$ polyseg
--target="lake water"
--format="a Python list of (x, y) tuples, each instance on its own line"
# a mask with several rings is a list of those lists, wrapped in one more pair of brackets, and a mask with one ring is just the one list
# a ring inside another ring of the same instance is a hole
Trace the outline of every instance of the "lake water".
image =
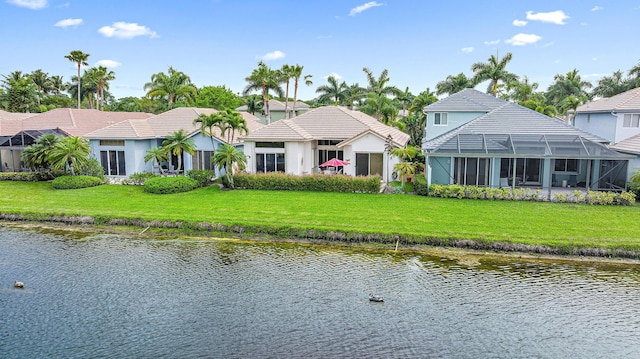
[[(640, 273), (636, 264), (611, 264), (537, 260), (457, 254), (422, 254), (294, 244), (207, 240), (153, 239), (111, 234), (71, 233), (0, 227), (0, 358), (149, 358), (154, 357), (291, 358), (640, 358)], [(385, 303), (368, 302), (368, 293), (384, 296)], [(25, 281), (25, 289), (13, 289), (13, 280)]]

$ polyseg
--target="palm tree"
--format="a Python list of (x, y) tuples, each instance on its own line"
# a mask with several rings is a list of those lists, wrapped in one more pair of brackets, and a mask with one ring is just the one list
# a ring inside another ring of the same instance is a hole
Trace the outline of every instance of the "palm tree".
[(338, 83), (338, 80), (333, 76), (328, 76), (327, 79), (328, 85), (322, 85), (317, 88), (315, 92), (321, 94), (317, 100), (322, 103), (326, 103), (333, 102), (335, 106), (343, 103), (348, 95), (348, 87), (344, 81), (342, 83)]
[(230, 187), (234, 188), (233, 173), (233, 168), (236, 163), (241, 170), (246, 167), (247, 160), (245, 154), (241, 151), (237, 149), (233, 146), (228, 144), (223, 144), (214, 155), (212, 159), (213, 164), (220, 169), (225, 169), (225, 176)]
[(88, 164), (90, 152), (89, 143), (87, 139), (76, 136), (64, 137), (57, 142), (49, 152), (49, 162), (53, 170), (69, 170), (72, 176), (75, 175), (75, 169), (81, 170)]
[(613, 73), (612, 76), (605, 76), (600, 79), (597, 86), (593, 90), (591, 94), (594, 96), (603, 97), (611, 97), (618, 94), (625, 92), (631, 89), (635, 88), (635, 82), (630, 78), (623, 78), (623, 73), (619, 70)]
[(96, 74), (98, 78), (98, 93), (100, 100), (100, 106), (104, 112), (104, 89), (109, 87), (108, 81), (115, 80), (115, 74), (113, 71), (109, 70), (105, 67), (99, 66)]
[(183, 128), (167, 136), (165, 140), (162, 142), (163, 146), (163, 150), (168, 153), (171, 152), (175, 156), (177, 156), (178, 164), (177, 171), (180, 172), (182, 165), (182, 156), (184, 152), (188, 153), (192, 155), (195, 153), (196, 146), (193, 138), (188, 136), (188, 134)]
[(508, 96), (510, 100), (520, 103), (529, 100), (536, 91), (539, 85), (537, 82), (530, 83), (528, 77), (525, 76), (522, 81), (516, 80), (511, 82), (507, 84), (507, 90), (510, 94)]
[(395, 164), (394, 168), (394, 172), (399, 174), (401, 176), (402, 188), (404, 190), (405, 179), (407, 175), (411, 175), (415, 174), (417, 167), (413, 160), (416, 156), (418, 152), (417, 148), (410, 146), (402, 148), (393, 148), (390, 153), (394, 156), (398, 157), (402, 161)]
[(291, 67), (291, 71), (292, 75), (295, 80), (294, 87), (294, 96), (293, 113), (296, 117), (296, 112), (297, 94), (299, 83), (300, 78), (303, 77), (305, 85), (309, 86), (313, 84), (311, 79), (313, 75), (306, 75), (302, 76), (303, 66), (297, 64), (292, 66)]
[(77, 64), (77, 80), (78, 78), (77, 91), (78, 96), (77, 99), (77, 108), (80, 109), (80, 95), (81, 91), (80, 78), (80, 71), (81, 65), (88, 66), (87, 60), (90, 55), (79, 50), (74, 50), (70, 52), (70, 54), (65, 56), (66, 59)]
[(239, 135), (244, 134), (248, 134), (249, 130), (247, 126), (247, 123), (240, 113), (234, 110), (228, 109), (220, 113), (223, 120), (221, 130), (221, 135), (223, 136), (227, 133), (227, 144), (233, 144), (236, 132)]
[(220, 128), (222, 132), (224, 119), (217, 111), (209, 115), (204, 114), (200, 114), (193, 122), (194, 125), (199, 125), (201, 133), (205, 134), (209, 136), (212, 144), (212, 147), (215, 151), (215, 146), (213, 130), (214, 127)]
[[(247, 112), (251, 113), (253, 116), (258, 111), (262, 109), (263, 104), (260, 95), (254, 95), (249, 95), (246, 100), (247, 108)], [(260, 98), (260, 101), (257, 100), (257, 98)]]
[(363, 101), (363, 100), (367, 95), (367, 90), (359, 85), (358, 83), (351, 84), (346, 90), (346, 96), (344, 100), (344, 104), (350, 109), (353, 109), (354, 105), (360, 105)]
[(549, 86), (547, 90), (546, 96), (554, 106), (559, 106), (562, 101), (569, 96), (572, 95), (578, 98), (585, 98), (589, 99), (589, 95), (587, 89), (591, 88), (592, 84), (587, 81), (582, 81), (577, 69), (575, 69), (565, 74), (567, 75), (558, 74), (554, 76), (554, 83)]
[(473, 79), (467, 77), (463, 72), (455, 76), (449, 74), (445, 80), (441, 81), (436, 84), (436, 94), (438, 95), (447, 94), (451, 95), (456, 93), (466, 88), (473, 88), (476, 84)]
[(281, 77), (281, 81), (285, 83), (286, 88), (285, 93), (285, 119), (289, 118), (288, 104), (289, 96), (288, 97), (289, 91), (289, 86), (291, 78), (293, 78), (293, 70), (291, 66), (287, 64), (283, 64), (280, 70)]
[(66, 85), (63, 80), (63, 76), (55, 75), (50, 77), (51, 89), (56, 95), (60, 95), (60, 94), (62, 90)]
[(393, 104), (392, 100), (386, 95), (382, 94), (376, 94), (375, 92), (371, 92), (367, 94), (367, 96), (364, 105), (359, 108), (359, 110), (369, 115), (374, 117), (378, 120), (388, 125), (395, 120), (397, 113), (397, 108)]
[(162, 175), (164, 175), (164, 170), (161, 165), (162, 162), (167, 162), (169, 159), (168, 152), (163, 149), (164, 148), (158, 147), (154, 147), (154, 148), (147, 150), (144, 159), (145, 163), (153, 161), (154, 168), (156, 164), (157, 165)]
[(283, 91), (280, 85), (282, 77), (279, 70), (273, 70), (264, 63), (265, 62), (260, 61), (257, 68), (252, 71), (251, 75), (245, 78), (248, 83), (243, 91), (243, 95), (248, 95), (251, 91), (261, 90), (262, 92), (263, 107), (266, 123), (270, 125), (269, 96), (269, 90), (274, 90), (278, 96), (283, 97)]
[(36, 109), (38, 94), (36, 86), (29, 77), (23, 76), (21, 71), (16, 71), (7, 76), (4, 75), (3, 85), (6, 90), (2, 97), (5, 109), (11, 112), (28, 112), (33, 109)]
[(577, 108), (586, 101), (586, 98), (578, 98), (572, 95), (570, 95), (560, 102), (560, 111), (565, 114), (566, 122), (570, 124), (572, 122), (568, 112), (569, 110), (573, 110), (573, 118), (575, 118)]
[(388, 86), (387, 83), (391, 80), (388, 76), (388, 70), (386, 69), (383, 70), (377, 79), (375, 77), (370, 69), (364, 66), (363, 70), (366, 75), (368, 84), (367, 91), (375, 93), (377, 95), (391, 95), (398, 96), (401, 92), (397, 87), (393, 86)]
[(512, 60), (512, 53), (508, 53), (500, 60), (498, 56), (491, 55), (487, 63), (479, 62), (475, 63), (471, 66), (471, 70), (475, 73), (474, 78), (474, 82), (478, 84), (489, 79), (490, 81), (487, 91), (495, 97), (497, 95), (499, 81), (500, 82), (507, 84), (518, 79), (518, 76), (505, 70), (506, 65)]
[(49, 154), (59, 140), (59, 137), (53, 134), (44, 134), (37, 139), (35, 143), (25, 148), (22, 155), (25, 166), (30, 169), (35, 171), (40, 169), (49, 170), (50, 166), (49, 159)]
[(190, 77), (184, 73), (176, 70), (170, 66), (168, 70), (168, 74), (161, 72), (151, 75), (151, 81), (144, 85), (144, 89), (147, 90), (147, 96), (153, 99), (158, 98), (167, 98), (167, 106), (171, 109), (176, 101), (183, 99), (188, 103), (192, 102), (193, 97), (197, 94), (197, 90), (191, 81)]
[(535, 111), (546, 115), (550, 117), (554, 117), (557, 116), (558, 112), (557, 108), (552, 105), (547, 105), (542, 99), (538, 98), (533, 98), (523, 102), (519, 105), (526, 107)]
[(37, 69), (30, 74), (30, 77), (34, 84), (36, 85), (38, 94), (37, 102), (39, 107), (41, 102), (41, 98), (46, 94), (52, 89), (51, 81), (47, 73), (41, 70), (42, 69)]

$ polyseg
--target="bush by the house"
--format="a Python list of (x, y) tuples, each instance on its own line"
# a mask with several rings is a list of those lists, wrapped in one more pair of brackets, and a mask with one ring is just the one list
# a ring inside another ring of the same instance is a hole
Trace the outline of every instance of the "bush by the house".
[(90, 176), (80, 175), (75, 176), (62, 176), (55, 178), (52, 182), (53, 188), (58, 189), (75, 189), (91, 187), (97, 186), (103, 184), (103, 180), (101, 178)]
[(151, 178), (159, 177), (160, 175), (155, 174), (151, 172), (136, 172), (127, 178), (123, 180), (122, 179), (122, 184), (127, 185), (144, 185), (147, 180)]
[(76, 172), (79, 175), (90, 176), (99, 178), (104, 181), (105, 177), (105, 170), (97, 159), (93, 158), (89, 158), (84, 166)]
[(239, 173), (234, 175), (235, 186), (239, 188), (266, 190), (284, 190), (307, 191), (330, 192), (371, 193), (380, 193), (380, 176), (357, 177), (338, 175), (330, 176), (319, 174), (299, 176), (273, 172), (275, 173), (255, 174)]
[(636, 198), (636, 199), (640, 200), (640, 182), (636, 183), (635, 182), (632, 182), (628, 183), (628, 190), (634, 194)]
[(212, 170), (190, 170), (186, 172), (187, 176), (197, 181), (200, 187), (204, 187), (208, 185), (212, 182), (213, 177), (215, 176), (215, 172)]
[(145, 192), (157, 194), (166, 194), (184, 192), (190, 191), (198, 187), (198, 182), (190, 177), (184, 176), (177, 176), (173, 177), (157, 177), (148, 179), (143, 186)]

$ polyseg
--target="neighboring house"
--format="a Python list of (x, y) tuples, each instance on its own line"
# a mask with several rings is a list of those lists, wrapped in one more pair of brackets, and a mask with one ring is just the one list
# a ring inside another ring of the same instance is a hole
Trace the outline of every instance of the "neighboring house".
[(573, 121), (576, 127), (600, 136), (608, 140), (612, 143), (611, 148), (624, 153), (632, 155), (635, 157), (630, 163), (627, 173), (627, 180), (634, 171), (640, 169), (640, 88), (636, 88), (608, 98), (599, 99), (585, 104), (578, 107)]
[[(223, 137), (217, 127), (213, 129), (213, 139), (206, 134), (201, 133), (199, 125), (192, 123), (201, 114), (208, 115), (218, 111), (207, 108), (176, 108), (145, 119), (130, 119), (92, 132), (84, 136), (90, 140), (91, 155), (100, 161), (108, 176), (119, 177), (126, 177), (134, 173), (147, 172), (158, 172), (159, 168), (153, 168), (153, 161), (145, 162), (144, 158), (149, 150), (155, 147), (162, 147), (162, 143), (168, 135), (180, 130), (184, 130), (194, 139), (196, 146), (196, 151), (193, 156), (187, 153), (182, 154), (181, 163), (181, 170), (185, 172), (192, 169), (214, 169), (211, 160), (214, 151), (223, 143), (227, 143), (227, 134)], [(246, 122), (250, 133), (263, 126), (256, 117), (248, 113), (241, 113)], [(171, 155), (169, 162), (161, 164), (167, 170), (172, 171), (178, 168), (178, 157)], [(236, 133), (232, 144), (241, 147)]]
[[(284, 119), (285, 119), (285, 102), (280, 101), (272, 99), (269, 102), (269, 106), (271, 123)], [(293, 118), (306, 112), (310, 109), (309, 105), (303, 102), (298, 100), (296, 103), (295, 115), (293, 108), (293, 101), (289, 101), (286, 106), (289, 113), (289, 119)], [(254, 115), (260, 118), (263, 124), (266, 124), (266, 119), (264, 114), (260, 111)], [(245, 105), (235, 109), (238, 111), (243, 112), (247, 112), (248, 107)]]
[(554, 187), (576, 187), (598, 189), (624, 189), (626, 170), (630, 156), (609, 149), (607, 140), (516, 104), (510, 103), (473, 89), (465, 89), (426, 107), (423, 112), (427, 115), (426, 137), (422, 147), (426, 158), (426, 175), (428, 183), (500, 187), (511, 187), (528, 186), (547, 189)]
[(245, 154), (248, 158), (247, 171), (252, 173), (261, 172), (283, 172), (296, 175), (318, 173), (323, 170), (319, 165), (333, 158), (346, 161), (351, 164), (333, 170), (352, 176), (361, 175), (379, 175), (390, 180), (393, 167), (399, 160), (385, 152), (385, 144), (395, 147), (403, 147), (409, 142), (409, 135), (397, 129), (385, 125), (374, 118), (363, 113), (336, 106), (327, 106), (314, 109), (292, 119), (278, 121), (255, 131), (243, 137)]
[(22, 152), (24, 148), (34, 143), (42, 134), (53, 133), (65, 136), (83, 136), (92, 131), (130, 119), (143, 119), (152, 116), (152, 114), (136, 112), (108, 112), (86, 109), (77, 109), (61, 108), (38, 114), (22, 114), (0, 111), (0, 163), (2, 163), (2, 171), (21, 171), (25, 169), (22, 163)]

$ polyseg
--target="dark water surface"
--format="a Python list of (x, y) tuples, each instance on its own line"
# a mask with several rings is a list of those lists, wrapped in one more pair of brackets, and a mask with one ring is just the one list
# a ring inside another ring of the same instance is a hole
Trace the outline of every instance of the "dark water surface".
[[(152, 240), (114, 234), (77, 234), (1, 227), (0, 232), (0, 358), (149, 358), (153, 357), (288, 358), (611, 358), (640, 358), (640, 274), (637, 265), (547, 261), (458, 255), (448, 258), (435, 255), (383, 252), (304, 245), (222, 241)], [(368, 302), (368, 293), (383, 295), (385, 303)], [(13, 289), (13, 280), (25, 281), (25, 289)]]

